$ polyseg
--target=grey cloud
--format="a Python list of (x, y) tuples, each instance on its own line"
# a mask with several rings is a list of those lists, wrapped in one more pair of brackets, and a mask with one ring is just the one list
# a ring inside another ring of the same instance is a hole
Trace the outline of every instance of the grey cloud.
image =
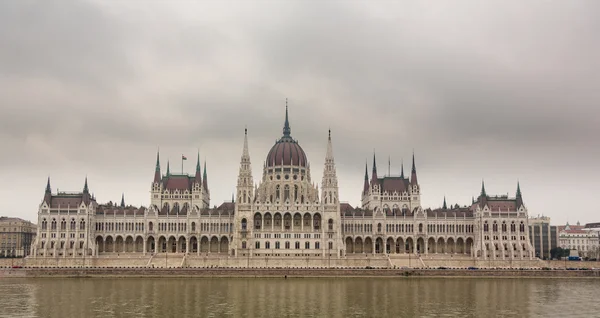
[[(570, 202), (548, 202), (547, 196), (561, 197), (574, 183), (585, 190), (576, 195), (575, 215), (595, 221), (585, 210), (598, 187), (599, 127), (600, 42), (595, 38), (600, 25), (597, 2), (470, 3), (421, 4), (397, 2), (320, 1), (318, 5), (301, 1), (229, 2), (147, 3), (143, 8), (128, 2), (6, 2), (0, 3), (0, 41), (6, 49), (0, 51), (0, 146), (3, 150), (0, 172), (28, 171), (18, 178), (26, 185), (0, 189), (3, 195), (27, 199), (32, 185), (42, 184), (50, 173), (60, 188), (80, 188), (82, 176), (89, 173), (99, 198), (118, 199), (122, 190), (134, 203), (145, 203), (157, 148), (175, 167), (182, 152), (193, 158), (197, 148), (207, 160), (214, 203), (230, 198), (237, 172), (244, 126), (248, 126), (255, 179), (260, 178), (262, 162), (275, 139), (281, 135), (285, 98), (289, 98), (292, 133), (306, 151), (312, 166), (313, 181), (320, 181), (328, 131), (331, 127), (343, 198), (358, 205), (365, 160), (376, 150), (380, 171), (387, 171), (387, 157), (392, 156), (392, 173), (398, 174), (402, 157), (407, 171), (414, 148), (426, 206), (439, 205), (444, 194), (453, 202), (466, 204), (476, 194), (483, 177), (492, 191), (512, 193), (519, 178), (530, 209), (565, 221), (564, 211), (574, 207)], [(23, 213), (35, 215), (35, 204), (30, 204)], [(184, 168), (193, 169), (193, 159)]]

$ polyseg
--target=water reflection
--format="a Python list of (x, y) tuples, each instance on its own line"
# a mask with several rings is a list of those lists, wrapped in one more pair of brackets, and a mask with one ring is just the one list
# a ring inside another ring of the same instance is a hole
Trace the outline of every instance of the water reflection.
[(289, 279), (269, 278), (157, 279), (139, 278), (117, 279), (70, 279), (49, 278), (45, 279), (10, 279), (0, 281), (0, 317), (175, 317), (182, 316), (217, 317), (393, 317), (488, 317), (492, 316), (515, 317), (552, 317), (568, 311), (570, 316), (595, 316), (598, 310), (594, 297), (600, 290), (599, 280), (590, 279), (530, 279), (408, 278), (337, 278), (303, 278)]

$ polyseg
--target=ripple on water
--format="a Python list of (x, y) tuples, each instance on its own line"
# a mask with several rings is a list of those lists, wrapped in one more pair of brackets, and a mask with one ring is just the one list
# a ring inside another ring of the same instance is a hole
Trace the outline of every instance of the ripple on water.
[(0, 317), (169, 317), (176, 316), (227, 317), (470, 317), (562, 317), (568, 312), (568, 317), (596, 317), (600, 309), (596, 302), (596, 296), (600, 291), (600, 280), (592, 279), (428, 279), (335, 278), (273, 279), (238, 278), (198, 279), (57, 279), (12, 279), (0, 281)]

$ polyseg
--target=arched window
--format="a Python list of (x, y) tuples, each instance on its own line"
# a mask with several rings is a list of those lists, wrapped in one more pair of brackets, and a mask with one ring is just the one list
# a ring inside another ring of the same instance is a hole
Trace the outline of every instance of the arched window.
[(498, 227), (496, 221), (494, 221), (493, 226), (493, 231), (496, 232), (498, 231)]
[(328, 222), (328, 228), (329, 230), (333, 230), (333, 219), (329, 219)]
[(76, 230), (76, 222), (73, 218), (70, 223), (70, 230)]
[(290, 190), (289, 185), (285, 185), (284, 190), (284, 201), (288, 200), (290, 197)]
[(60, 229), (62, 231), (66, 230), (66, 223), (65, 219), (62, 219)]
[(514, 220), (511, 224), (511, 232), (516, 232), (516, 226), (514, 222)]
[(257, 213), (254, 218), (255, 224), (255, 230), (260, 230), (261, 228), (262, 222), (262, 218), (260, 214), (258, 213)]
[(423, 225), (421, 222), (419, 225), (419, 232), (423, 232)]
[(47, 223), (46, 219), (43, 219), (42, 224), (42, 230), (46, 230), (47, 228)]
[(289, 249), (290, 247), (290, 242), (288, 241), (289, 242), (285, 242), (285, 249)]
[(149, 222), (148, 225), (149, 231), (153, 231), (153, 222)]
[(192, 222), (191, 224), (191, 228), (192, 232), (195, 232), (196, 230), (196, 226), (195, 222)]
[(280, 186), (278, 185), (276, 185), (276, 199), (277, 201), (280, 197)]
[(85, 230), (85, 221), (82, 219), (80, 222), (80, 230)]
[(502, 225), (502, 232), (506, 232), (507, 230), (507, 226), (505, 222), (503, 222)]
[(377, 231), (380, 232), (382, 231), (382, 224), (380, 223), (378, 223), (377, 227)]
[(484, 227), (484, 232), (488, 232), (489, 230), (489, 226), (486, 220), (483, 227)]
[(294, 201), (297, 201), (298, 199), (298, 186), (296, 185), (294, 185)]

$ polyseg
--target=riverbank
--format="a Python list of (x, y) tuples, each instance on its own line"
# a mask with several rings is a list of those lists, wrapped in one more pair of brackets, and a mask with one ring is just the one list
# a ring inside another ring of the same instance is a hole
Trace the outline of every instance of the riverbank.
[(322, 268), (308, 269), (304, 268), (292, 269), (279, 269), (275, 268), (255, 269), (241, 268), (237, 269), (227, 268), (174, 268), (170, 269), (142, 268), (15, 268), (17, 269), (0, 269), (0, 279), (13, 277), (18, 278), (61, 277), (67, 278), (102, 277), (233, 277), (283, 277), (287, 278), (304, 277), (482, 277), (486, 278), (507, 277), (538, 277), (569, 278), (581, 277), (592, 278), (600, 278), (600, 270), (573, 270), (555, 269), (551, 270), (515, 269), (389, 269), (330, 269)]

